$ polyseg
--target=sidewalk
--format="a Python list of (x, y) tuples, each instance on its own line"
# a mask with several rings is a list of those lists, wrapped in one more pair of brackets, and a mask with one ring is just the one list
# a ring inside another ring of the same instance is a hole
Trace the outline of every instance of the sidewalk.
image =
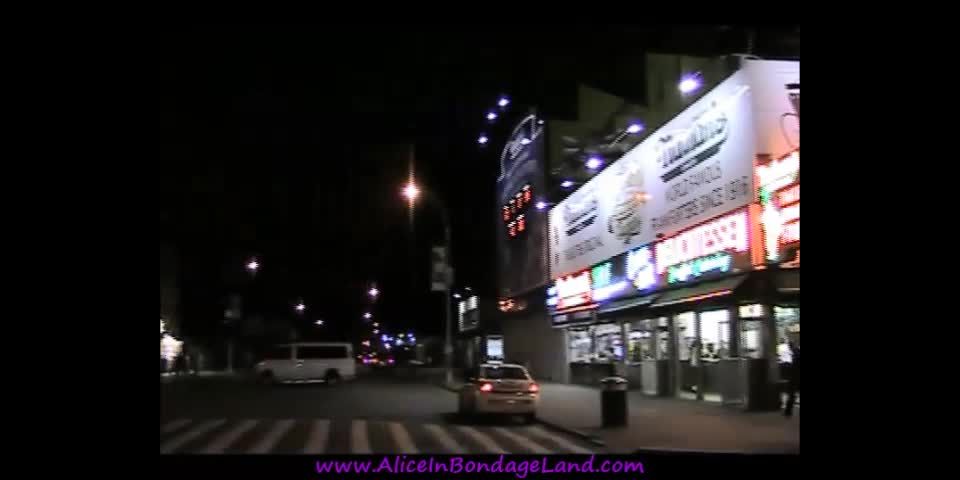
[(629, 412), (629, 427), (602, 429), (601, 396), (599, 389), (581, 386), (545, 383), (541, 385), (541, 402), (538, 412), (538, 419), (549, 426), (588, 435), (603, 442), (614, 453), (631, 453), (641, 449), (765, 453), (799, 453), (800, 446), (799, 410), (789, 420), (779, 412), (748, 412), (719, 405), (679, 399), (647, 397), (637, 391), (628, 392)]

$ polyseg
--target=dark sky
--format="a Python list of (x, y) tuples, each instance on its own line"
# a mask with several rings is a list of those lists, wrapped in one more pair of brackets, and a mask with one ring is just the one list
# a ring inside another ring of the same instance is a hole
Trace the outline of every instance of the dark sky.
[[(494, 206), (494, 184), (500, 145), (480, 150), (474, 140), (481, 130), (500, 138), (521, 113), (534, 106), (549, 117), (572, 117), (576, 81), (585, 81), (629, 96), (628, 76), (637, 74), (644, 49), (694, 54), (719, 54), (745, 50), (746, 36), (741, 28), (694, 27), (681, 29), (631, 27), (534, 29), (461, 27), (432, 30), (420, 27), (389, 31), (379, 27), (256, 27), (192, 26), (161, 35), (162, 54), (156, 72), (164, 88), (159, 94), (163, 141), (161, 145), (161, 239), (179, 249), (183, 318), (195, 335), (210, 335), (222, 315), (225, 294), (251, 286), (242, 266), (254, 254), (264, 267), (255, 284), (263, 307), (285, 316), (300, 297), (311, 307), (304, 321), (324, 318), (332, 331), (347, 332), (359, 323), (369, 282), (376, 281), (383, 293), (375, 313), (391, 330), (412, 328), (425, 333), (440, 333), (443, 324), (438, 295), (428, 293), (428, 247), (441, 238), (437, 212), (419, 206), (412, 229), (407, 208), (399, 193), (408, 173), (410, 144), (415, 145), (415, 167), (419, 182), (445, 199), (452, 213), (457, 283), (491, 295), (494, 291), (493, 232), (487, 221)], [(789, 55), (800, 48), (779, 36), (780, 29), (762, 29), (756, 37), (758, 53)], [(482, 116), (502, 93), (514, 100), (509, 115), (495, 127), (488, 127)]]

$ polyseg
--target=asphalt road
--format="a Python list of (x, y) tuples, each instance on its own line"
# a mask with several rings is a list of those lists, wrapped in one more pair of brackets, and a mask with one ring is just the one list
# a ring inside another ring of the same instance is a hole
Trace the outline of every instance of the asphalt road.
[(550, 430), (542, 425), (525, 425), (517, 418), (462, 418), (456, 415), (457, 401), (455, 395), (435, 385), (386, 377), (370, 377), (331, 386), (321, 384), (307, 385), (265, 386), (245, 381), (225, 379), (184, 379), (161, 384), (161, 454), (200, 453), (411, 453), (602, 453), (602, 449), (574, 437)]

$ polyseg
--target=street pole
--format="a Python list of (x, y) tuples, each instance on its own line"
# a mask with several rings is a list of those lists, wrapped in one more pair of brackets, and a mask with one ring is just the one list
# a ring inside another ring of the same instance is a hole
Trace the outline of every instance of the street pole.
[(448, 275), (454, 271), (450, 265), (452, 262), (452, 239), (449, 215), (444, 205), (440, 204), (444, 223), (445, 235), (445, 239), (448, 274), (444, 296), (444, 306), (446, 319), (445, 326), (445, 350), (446, 385), (450, 386), (453, 385), (453, 368), (452, 357), (453, 353), (452, 336), (452, 314), (451, 291), (452, 275)]

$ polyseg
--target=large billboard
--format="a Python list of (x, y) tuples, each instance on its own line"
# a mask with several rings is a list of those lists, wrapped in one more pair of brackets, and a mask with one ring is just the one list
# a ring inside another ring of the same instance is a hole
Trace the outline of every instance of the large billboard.
[(509, 137), (502, 151), (500, 161), (501, 169), (497, 184), (497, 213), (496, 224), (497, 246), (498, 290), (501, 297), (509, 297), (522, 294), (545, 284), (548, 279), (546, 244), (547, 211), (536, 209), (536, 203), (546, 198), (544, 165), (545, 147), (545, 137), (543, 125), (535, 115), (529, 115), (518, 124)]
[(746, 74), (739, 70), (551, 210), (549, 222), (551, 278), (557, 278), (582, 271), (617, 255), (645, 245), (751, 203), (755, 197), (753, 168), (756, 150), (756, 133), (752, 104), (752, 93)]
[(746, 60), (743, 68), (751, 87), (756, 122), (757, 140), (757, 154), (770, 160), (783, 158), (800, 148), (800, 128), (799, 103), (800, 65), (798, 61), (754, 61)]

